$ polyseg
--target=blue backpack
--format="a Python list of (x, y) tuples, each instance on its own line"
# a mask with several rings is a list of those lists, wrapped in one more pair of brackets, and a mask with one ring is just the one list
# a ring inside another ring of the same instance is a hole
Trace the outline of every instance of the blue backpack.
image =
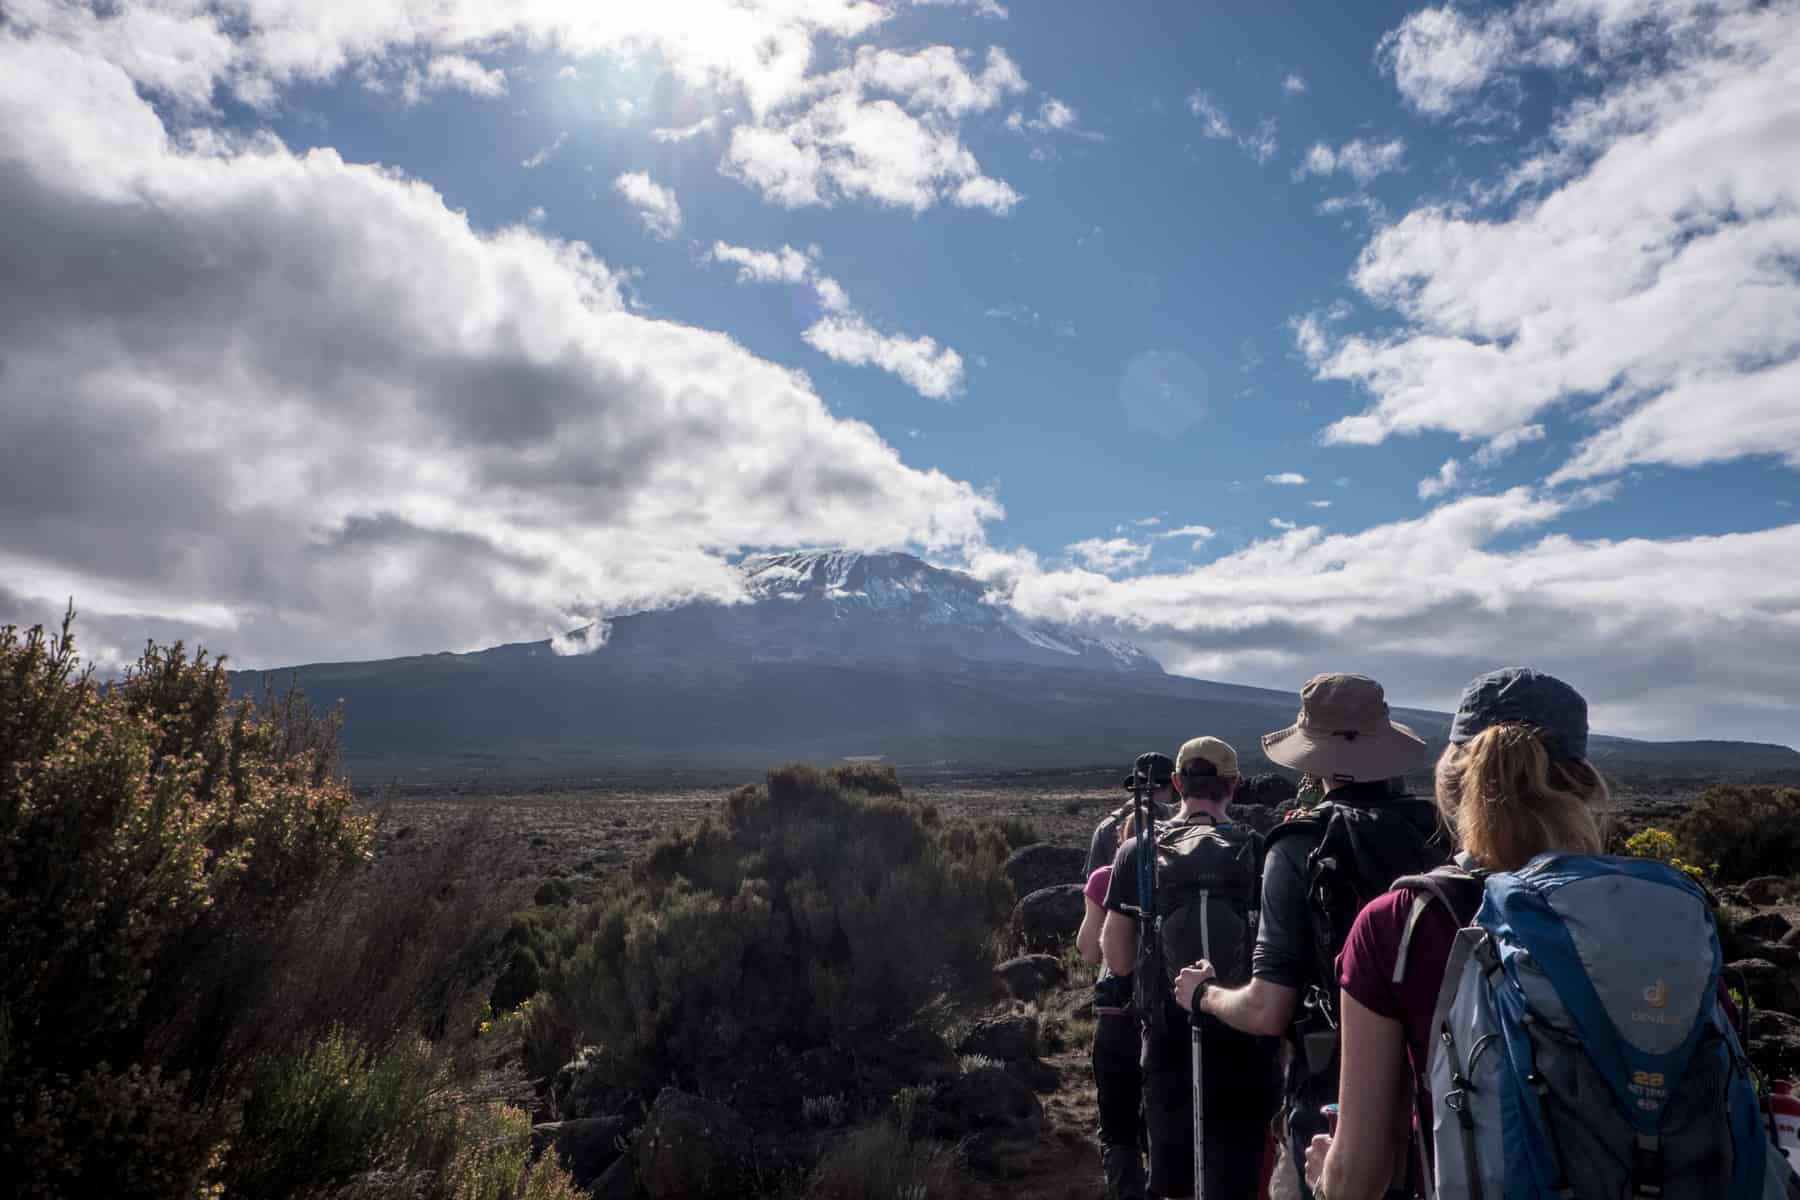
[[(1547, 853), (1518, 871), (1486, 877), (1475, 917), (1456, 936), (1434, 1015), (1427, 1084), (1431, 1109), (1420, 1127), (1430, 1141), (1434, 1197), (1451, 1200), (1785, 1200), (1790, 1170), (1766, 1130), (1747, 1059), (1719, 997), (1722, 957), (1709, 905), (1697, 883), (1672, 868), (1644, 859)], [(1444, 886), (1425, 887), (1408, 926), (1433, 899), (1450, 904)], [(1396, 977), (1406, 969), (1404, 944)]]

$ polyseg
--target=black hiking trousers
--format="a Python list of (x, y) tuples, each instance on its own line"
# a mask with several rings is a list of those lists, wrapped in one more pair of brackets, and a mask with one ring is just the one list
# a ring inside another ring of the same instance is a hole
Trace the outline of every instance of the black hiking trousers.
[(1102, 1146), (1126, 1147), (1133, 1153), (1139, 1153), (1144, 1142), (1140, 1110), (1142, 1098), (1142, 1074), (1140, 1064), (1140, 1026), (1134, 1011), (1097, 1011), (1092, 1054), (1092, 1068), (1096, 1090), (1099, 1121), (1099, 1140)]

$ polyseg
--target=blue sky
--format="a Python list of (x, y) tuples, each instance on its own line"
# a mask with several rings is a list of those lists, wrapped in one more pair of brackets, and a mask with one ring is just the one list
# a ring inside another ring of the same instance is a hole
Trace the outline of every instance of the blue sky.
[(0, 26), (0, 160), (9, 162), (0, 381), (0, 618), (35, 620), (75, 594), (96, 654), (123, 658), (147, 634), (196, 638), (254, 664), (478, 647), (637, 607), (737, 594), (729, 563), (746, 549), (809, 544), (904, 546), (977, 572), (1024, 612), (1134, 636), (1179, 672), (1289, 687), (1322, 668), (1369, 669), (1407, 702), (1444, 705), (1472, 671), (1519, 659), (1569, 676), (1615, 732), (1794, 740), (1800, 435), (1800, 99), (1797, 7), (1626, 0), (1488, 6), (901, 3), (854, 0), (442, 7), (132, 0), (100, 10), (26, 0)]

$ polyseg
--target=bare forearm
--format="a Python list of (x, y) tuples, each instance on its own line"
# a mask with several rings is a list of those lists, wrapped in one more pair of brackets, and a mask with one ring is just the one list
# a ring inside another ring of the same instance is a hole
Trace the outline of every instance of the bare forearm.
[(1271, 1036), (1281, 1033), (1286, 1027), (1292, 1015), (1296, 994), (1295, 990), (1270, 984), (1263, 980), (1253, 980), (1248, 986), (1232, 989), (1210, 987), (1203, 994), (1200, 1001), (1202, 1011), (1238, 1030), (1257, 1035)]
[(1136, 922), (1121, 914), (1109, 912), (1106, 916), (1101, 932), (1100, 944), (1103, 960), (1108, 969), (1116, 975), (1128, 975), (1134, 971), (1136, 951)]

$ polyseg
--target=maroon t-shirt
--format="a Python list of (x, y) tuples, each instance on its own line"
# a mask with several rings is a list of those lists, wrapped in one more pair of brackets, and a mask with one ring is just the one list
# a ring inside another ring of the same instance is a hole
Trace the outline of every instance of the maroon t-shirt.
[(1414, 931), (1404, 981), (1397, 985), (1392, 982), (1396, 959), (1415, 894), (1411, 889), (1401, 889), (1374, 899), (1358, 914), (1336, 964), (1341, 988), (1366, 1008), (1379, 1015), (1402, 1023), (1415, 1074), (1422, 1077), (1427, 1065), (1435, 1005), (1457, 931), (1456, 919), (1441, 905), (1433, 904), (1421, 914)]

